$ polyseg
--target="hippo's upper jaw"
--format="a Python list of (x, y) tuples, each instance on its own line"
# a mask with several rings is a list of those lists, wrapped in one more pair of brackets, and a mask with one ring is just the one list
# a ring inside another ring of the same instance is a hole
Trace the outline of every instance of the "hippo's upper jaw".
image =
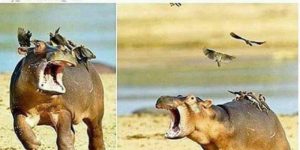
[(41, 91), (46, 92), (58, 94), (62, 94), (66, 92), (65, 86), (64, 86), (62, 78), (63, 78), (63, 71), (65, 66), (72, 66), (72, 64), (68, 62), (64, 61), (43, 61), (43, 62), (39, 64), (38, 68), (39, 72), (38, 79), (38, 89), (43, 90)]
[(165, 135), (166, 138), (171, 139), (177, 139), (185, 137), (189, 132), (190, 128), (188, 124), (186, 123), (187, 119), (187, 118), (191, 117), (189, 112), (186, 110), (188, 110), (186, 106), (187, 106), (183, 99), (186, 99), (190, 97), (184, 97), (180, 95), (179, 96), (172, 97), (174, 96), (162, 96), (158, 99), (156, 104), (156, 108), (160, 109), (164, 109), (170, 111), (171, 120), (169, 128)]

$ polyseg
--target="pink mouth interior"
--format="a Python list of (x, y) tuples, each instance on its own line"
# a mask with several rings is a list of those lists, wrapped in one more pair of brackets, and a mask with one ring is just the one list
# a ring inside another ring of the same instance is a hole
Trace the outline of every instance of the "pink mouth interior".
[(42, 65), (42, 67), (39, 78), (39, 89), (45, 91), (50, 92), (61, 93), (65, 93), (65, 88), (62, 81), (63, 74), (63, 70), (65, 65), (62, 61), (56, 61), (54, 62), (47, 62), (46, 64)]

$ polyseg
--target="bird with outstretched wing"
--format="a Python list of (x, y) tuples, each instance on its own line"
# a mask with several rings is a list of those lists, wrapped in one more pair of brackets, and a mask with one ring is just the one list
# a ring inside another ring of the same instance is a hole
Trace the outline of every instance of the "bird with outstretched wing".
[(217, 62), (218, 67), (222, 66), (221, 65), (221, 62), (229, 63), (230, 62), (234, 59), (236, 58), (236, 57), (226, 54), (221, 53), (207, 48), (203, 48), (203, 52), (205, 55), (206, 56), (210, 59), (211, 59)]
[(32, 34), (28, 29), (27, 33), (24, 29), (25, 28), (18, 28), (18, 37), (17, 35), (19, 44), (21, 47), (30, 47), (31, 43), (30, 44), (30, 39), (32, 35)]
[(233, 32), (230, 33), (230, 34), (233, 38), (237, 39), (242, 40), (247, 44), (251, 46), (253, 46), (253, 44), (260, 45), (264, 44), (265, 43), (267, 42), (265, 41), (261, 42), (249, 40), (242, 37), (238, 35)]
[(179, 3), (170, 3), (170, 5), (171, 7), (175, 5), (178, 7), (179, 7), (183, 4)]

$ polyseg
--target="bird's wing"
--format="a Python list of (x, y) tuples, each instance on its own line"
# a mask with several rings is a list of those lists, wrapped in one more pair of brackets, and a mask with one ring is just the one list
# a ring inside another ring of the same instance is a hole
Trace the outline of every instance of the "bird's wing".
[(236, 57), (226, 54), (222, 54), (221, 52), (222, 58), (222, 62), (223, 62), (227, 63), (232, 61), (232, 60), (236, 58)]
[(69, 40), (67, 40), (70, 46), (71, 44), (72, 47), (76, 47), (76, 44), (73, 42)]
[(60, 27), (57, 27), (59, 28), (55, 30), (55, 34), (58, 34), (60, 29)]
[(88, 49), (82, 46), (80, 46), (73, 49), (73, 51), (74, 51), (77, 58), (77, 59), (82, 60), (93, 59), (97, 57)]
[(83, 56), (89, 59), (93, 59), (97, 57), (91, 52), (92, 51), (87, 48), (84, 48), (83, 46), (82, 51)]
[(30, 39), (32, 35), (32, 34), (28, 29), (27, 33), (23, 28), (18, 28), (18, 41), (20, 46), (24, 46), (29, 47), (30, 45)]
[(214, 60), (216, 58), (216, 54), (216, 53), (218, 53), (213, 50), (205, 48), (203, 48), (203, 53), (210, 59)]
[(250, 42), (258, 45), (262, 45), (263, 44), (267, 42), (265, 41), (261, 42), (255, 41), (250, 41)]
[(176, 6), (179, 7), (181, 6), (181, 3), (175, 3)]
[(238, 35), (233, 32), (230, 33), (230, 34), (233, 38), (245, 40), (245, 39)]

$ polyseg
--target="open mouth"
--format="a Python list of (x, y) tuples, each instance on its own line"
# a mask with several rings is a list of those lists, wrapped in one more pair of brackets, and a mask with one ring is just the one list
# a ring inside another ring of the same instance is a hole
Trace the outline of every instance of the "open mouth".
[(64, 61), (51, 61), (47, 62), (41, 63), (40, 67), (39, 78), (38, 88), (43, 91), (46, 92), (58, 94), (62, 94), (66, 92), (65, 86), (63, 84), (63, 71), (66, 65), (67, 66), (71, 66), (73, 65), (69, 63)]
[(181, 132), (180, 123), (180, 114), (178, 109), (176, 108), (172, 108), (174, 109), (169, 109), (171, 117), (171, 121), (170, 124), (169, 129), (165, 135), (166, 138), (172, 139), (176, 139), (180, 138), (179, 136)]

